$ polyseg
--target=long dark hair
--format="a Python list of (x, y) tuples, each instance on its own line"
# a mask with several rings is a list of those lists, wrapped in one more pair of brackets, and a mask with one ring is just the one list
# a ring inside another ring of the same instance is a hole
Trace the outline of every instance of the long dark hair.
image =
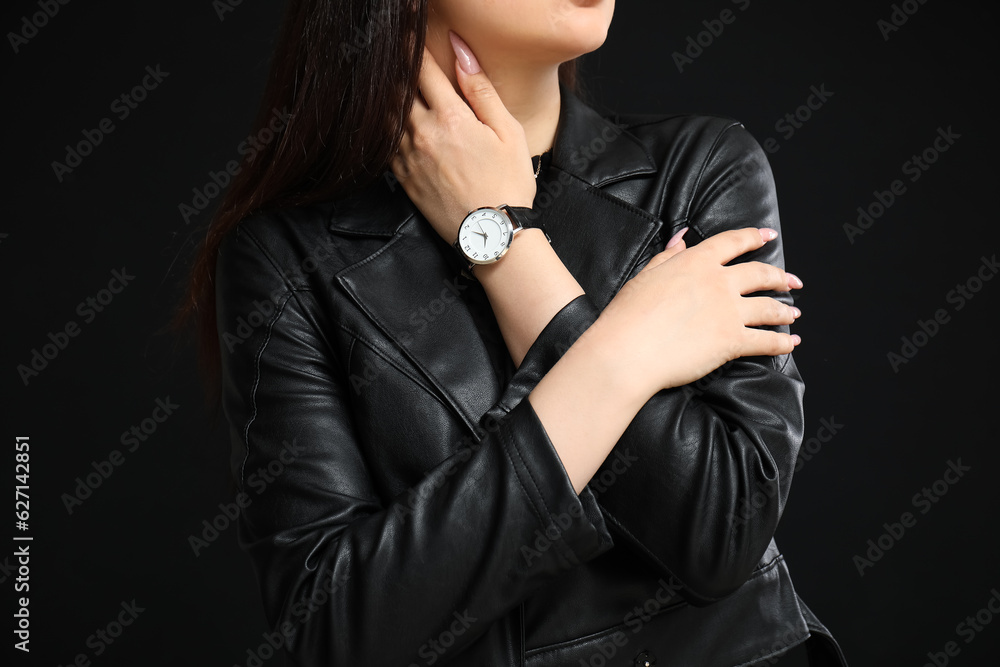
[[(384, 174), (397, 150), (417, 88), (427, 22), (428, 0), (288, 0), (265, 88), (251, 134), (266, 139), (244, 154), (239, 173), (234, 177), (208, 225), (207, 231), (194, 259), (185, 292), (172, 321), (174, 330), (185, 330), (193, 321), (201, 374), (210, 400), (217, 397), (220, 354), (216, 328), (214, 278), (216, 254), (222, 240), (242, 219), (257, 211), (338, 199), (359, 190)], [(559, 66), (560, 81), (579, 95), (576, 59)], [(275, 131), (276, 114), (284, 119)]]

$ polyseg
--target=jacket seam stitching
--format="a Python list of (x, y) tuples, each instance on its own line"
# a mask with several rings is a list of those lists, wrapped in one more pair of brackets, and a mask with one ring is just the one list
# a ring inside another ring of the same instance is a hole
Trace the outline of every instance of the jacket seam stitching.
[[(364, 266), (364, 265), (373, 261), (379, 256), (385, 252), (394, 244), (400, 241), (405, 236), (395, 233), (387, 241), (371, 254), (361, 260), (343, 268), (334, 275), (339, 280)], [(413, 217), (411, 214), (404, 222), (399, 225), (399, 230), (408, 223)]]
[[(784, 370), (787, 366), (791, 358), (791, 352), (784, 355), (781, 355), (785, 357), (784, 361), (780, 367), (776, 367), (776, 370), (784, 375)], [(774, 363), (776, 364), (776, 359)]]
[[(687, 220), (691, 221), (691, 207), (695, 198), (695, 194), (700, 189), (703, 178), (708, 166), (715, 155), (724, 135), (734, 127), (743, 126), (737, 121), (733, 121), (731, 124), (721, 130), (714, 140), (711, 148), (702, 164), (692, 189), (692, 193), (687, 203), (683, 217)], [(704, 237), (697, 225), (695, 225), (700, 236)]]
[[(641, 126), (646, 123), (634, 124), (629, 124), (620, 122), (620, 113), (598, 113), (599, 118), (603, 121), (605, 125), (611, 125), (622, 134), (627, 134), (634, 144), (644, 152), (645, 156), (650, 164), (656, 166), (656, 162), (650, 154), (645, 142), (642, 138), (630, 131), (634, 128)], [(657, 118), (651, 122), (658, 122), (664, 119)]]
[[(535, 492), (538, 496), (540, 504), (544, 510), (545, 516), (547, 519), (551, 514), (539, 489), (539, 487), (529, 467), (526, 463), (520, 452), (517, 444), (513, 438), (509, 438), (510, 441), (515, 454), (520, 462), (524, 467), (528, 477)], [(527, 400), (526, 398), (522, 400)]]
[(294, 291), (304, 288), (301, 284), (297, 285), (292, 281), (271, 252), (249, 228), (244, 227), (240, 227), (238, 233), (246, 234), (253, 244), (257, 246), (258, 250), (263, 254), (289, 290)]
[(352, 336), (351, 348), (349, 353), (348, 360), (351, 360), (351, 354), (355, 347), (355, 343), (362, 345), (368, 349), (385, 363), (398, 371), (435, 398), (438, 402), (447, 407), (442, 401), (434, 389), (429, 386), (419, 377), (402, 367), (386, 355), (386, 353), (379, 347), (369, 342), (366, 337), (356, 331), (352, 328), (340, 323), (339, 327)]
[[(267, 259), (269, 263), (283, 282), (286, 290), (292, 293), (302, 312), (307, 314), (320, 309), (309, 309), (298, 295), (299, 292), (314, 293), (312, 287), (305, 283), (297, 283), (291, 279), (287, 273), (282, 269), (281, 265), (263, 242), (249, 228), (237, 227), (237, 233), (244, 233), (250, 240)], [(330, 356), (339, 367), (341, 373), (345, 373), (343, 362), (335, 352), (335, 348), (327, 336), (325, 330), (314, 322), (310, 320), (310, 326), (319, 338), (321, 338), (331, 352)], [(270, 297), (273, 301), (273, 290)]]
[(264, 352), (270, 340), (274, 324), (280, 317), (289, 301), (294, 294), (294, 289), (287, 292), (283, 301), (268, 324), (267, 333), (255, 357), (254, 364), (254, 381), (251, 390), (251, 414), (243, 430), (245, 454), (240, 470), (240, 482), (241, 488), (245, 483), (245, 467), (250, 453), (249, 430), (257, 415), (257, 404), (256, 395), (260, 380), (260, 362)]
[(628, 129), (640, 128), (670, 120), (679, 119), (701, 119), (705, 118), (714, 119), (719, 119), (730, 122), (736, 120), (728, 116), (709, 113), (677, 113), (656, 115), (649, 119), (628, 123), (630, 122), (621, 123), (621, 118), (635, 117), (635, 114), (616, 114), (619, 124)]
[(807, 623), (805, 635), (797, 638), (796, 642), (785, 647), (767, 654), (759, 656), (753, 660), (739, 664), (733, 667), (752, 667), (755, 665), (760, 665), (765, 663), (769, 663), (772, 658), (783, 655), (792, 649), (803, 644), (812, 636)]
[(611, 203), (627, 211), (638, 215), (646, 219), (649, 223), (663, 222), (662, 219), (643, 209), (638, 206), (631, 204), (611, 195), (600, 188), (589, 186), (595, 194), (605, 199)]

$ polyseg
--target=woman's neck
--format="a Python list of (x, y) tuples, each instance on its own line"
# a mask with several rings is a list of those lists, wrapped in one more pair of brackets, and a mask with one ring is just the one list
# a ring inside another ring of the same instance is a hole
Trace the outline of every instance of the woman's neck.
[[(556, 133), (561, 105), (559, 86), (558, 65), (544, 66), (522, 64), (509, 58), (490, 57), (494, 54), (475, 52), (476, 58), (496, 89), (500, 98), (509, 112), (518, 120), (524, 129), (529, 150), (532, 155), (538, 155), (552, 147)], [(432, 21), (427, 31), (426, 45), (457, 91), (461, 94), (455, 72), (456, 57), (448, 35), (448, 27)]]

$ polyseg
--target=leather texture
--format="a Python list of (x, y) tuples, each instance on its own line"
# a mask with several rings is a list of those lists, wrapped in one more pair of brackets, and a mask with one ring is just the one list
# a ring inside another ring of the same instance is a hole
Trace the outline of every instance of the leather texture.
[[(847, 665), (832, 635), (797, 595), (773, 535), (785, 505), (803, 432), (803, 382), (791, 356), (740, 358), (691, 385), (660, 391), (642, 407), (592, 482), (578, 496), (526, 395), (667, 239), (686, 225), (689, 246), (724, 230), (752, 226), (780, 228), (774, 183), (764, 152), (743, 126), (732, 119), (699, 115), (603, 117), (563, 87), (559, 126), (549, 166), (539, 177), (535, 208), (557, 254), (586, 291), (553, 316), (504, 387), (463, 297), (462, 262), (388, 175), (350, 199), (260, 213), (247, 218), (224, 240), (217, 259), (217, 316), (223, 360), (223, 407), (230, 426), (233, 474), (247, 500), (239, 519), (240, 541), (255, 565), (267, 620), (297, 665), (407, 667), (413, 665), (565, 667), (582, 665), (727, 667), (765, 663), (804, 641), (813, 665)], [(781, 236), (735, 261), (761, 260), (784, 268)], [(767, 293), (791, 304), (789, 293)]]

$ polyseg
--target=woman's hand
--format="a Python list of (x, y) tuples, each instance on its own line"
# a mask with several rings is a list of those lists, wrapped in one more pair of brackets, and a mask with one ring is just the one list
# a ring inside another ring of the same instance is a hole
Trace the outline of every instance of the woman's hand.
[(625, 284), (600, 315), (598, 322), (615, 342), (615, 357), (628, 366), (631, 377), (638, 379), (646, 396), (651, 396), (661, 389), (679, 386), (698, 380), (728, 361), (743, 356), (789, 354), (800, 341), (798, 335), (748, 328), (752, 326), (791, 324), (802, 312), (771, 297), (746, 297), (742, 295), (764, 290), (785, 291), (803, 286), (797, 277), (777, 267), (761, 262), (748, 262), (727, 266), (728, 262), (776, 238), (777, 233), (770, 229), (745, 228), (722, 232), (691, 248), (686, 248), (679, 232), (671, 241), (674, 245), (655, 255), (639, 273)]
[(429, 51), (425, 47), (419, 81), (421, 96), (416, 96), (398, 152), (391, 164), (392, 171), (409, 197), (442, 238), (451, 243), (456, 239), (461, 222), (469, 211), (484, 206), (508, 205), (530, 207), (534, 199), (536, 187), (531, 160), (523, 127), (506, 109), (489, 79), (479, 66), (467, 45), (455, 33), (450, 33), (457, 57), (456, 65), (457, 79), (468, 104), (462, 99)]

